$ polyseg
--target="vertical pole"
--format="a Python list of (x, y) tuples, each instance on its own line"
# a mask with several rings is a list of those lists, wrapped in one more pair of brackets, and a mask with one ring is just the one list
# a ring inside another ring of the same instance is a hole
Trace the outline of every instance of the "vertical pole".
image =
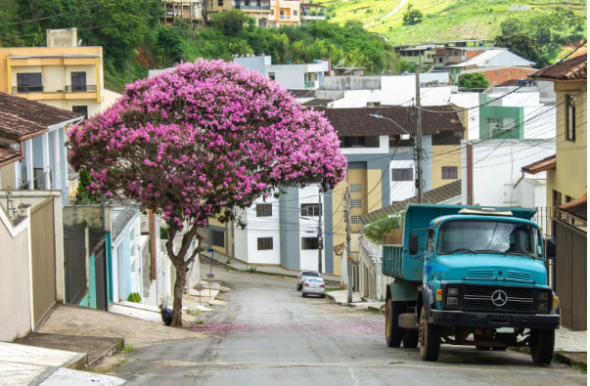
[(420, 65), (416, 64), (415, 72), (416, 78), (416, 105), (415, 105), (417, 117), (416, 130), (417, 132), (415, 145), (417, 154), (417, 174), (418, 202), (421, 203), (423, 202), (423, 186), (422, 153), (422, 115), (421, 111), (420, 88), (420, 80), (419, 76), (420, 70)]
[(350, 196), (347, 181), (346, 185), (346, 189), (345, 200), (346, 204), (345, 211), (346, 219), (345, 217), (346, 225), (346, 229), (347, 251), (347, 274), (348, 278), (347, 289), (347, 301), (349, 304), (352, 303), (352, 276), (351, 269), (352, 271), (351, 256), (351, 240), (350, 217), (350, 209), (349, 205), (350, 201)]
[(321, 187), (320, 185), (319, 196), (319, 212), (318, 235), (318, 271), (321, 275), (322, 271), (322, 253), (323, 247), (322, 226), (322, 217), (323, 213), (322, 208), (322, 199), (321, 201), (322, 194)]

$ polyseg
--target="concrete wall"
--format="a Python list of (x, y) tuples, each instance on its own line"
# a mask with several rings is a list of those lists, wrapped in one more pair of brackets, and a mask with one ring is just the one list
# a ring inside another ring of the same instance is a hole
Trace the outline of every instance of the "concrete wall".
[[(555, 142), (544, 140), (531, 140), (527, 141), (506, 139), (507, 140), (489, 140), (479, 143), (470, 142), (473, 146), (473, 158), (472, 162), (473, 168), (473, 203), (477, 205), (504, 206), (524, 206), (525, 203), (520, 202), (520, 184), (515, 188), (513, 188), (522, 176), (521, 168), (532, 163), (555, 154)], [(467, 204), (467, 165), (465, 141), (462, 145), (462, 195), (462, 202)], [(542, 197), (538, 197), (533, 201), (539, 206), (543, 206)], [(540, 174), (539, 178), (545, 176)], [(531, 203), (531, 199), (526, 202)]]
[(29, 216), (15, 226), (6, 214), (4, 207), (0, 207), (0, 244), (4, 252), (10, 251), (10, 253), (0, 253), (0, 296), (0, 307), (4, 310), (0, 314), (0, 341), (10, 342), (16, 338), (24, 336), (32, 330), (32, 313), (31, 306), (32, 288), (30, 266), (30, 229)]

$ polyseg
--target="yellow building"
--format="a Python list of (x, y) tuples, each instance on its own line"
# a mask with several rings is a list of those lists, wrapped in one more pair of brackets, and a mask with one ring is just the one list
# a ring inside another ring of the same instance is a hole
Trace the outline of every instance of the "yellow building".
[(8, 47), (0, 48), (0, 91), (8, 93), (56, 107), (82, 114), (88, 117), (102, 111), (104, 95), (103, 82), (103, 60), (102, 47), (78, 47), (76, 28), (60, 30), (47, 30), (47, 47)]
[(298, 0), (270, 0), (270, 6), (271, 10), (269, 18), (269, 26), (276, 27), (287, 25), (295, 26), (300, 24), (301, 18), (301, 2)]
[(556, 118), (556, 153), (554, 163), (547, 171), (547, 199), (555, 209), (563, 204), (582, 197), (587, 193), (587, 78), (586, 74), (587, 66), (587, 57), (585, 53), (583, 55), (566, 60), (545, 68), (534, 73), (531, 77), (540, 80), (546, 80), (554, 82), (557, 109)]

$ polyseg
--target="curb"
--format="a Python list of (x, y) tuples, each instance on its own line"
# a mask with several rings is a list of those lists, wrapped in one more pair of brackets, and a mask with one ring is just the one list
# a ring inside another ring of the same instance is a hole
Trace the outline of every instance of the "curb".
[(585, 369), (587, 366), (587, 353), (583, 352), (555, 352), (553, 358), (555, 360), (561, 363), (569, 364), (571, 366), (583, 366)]

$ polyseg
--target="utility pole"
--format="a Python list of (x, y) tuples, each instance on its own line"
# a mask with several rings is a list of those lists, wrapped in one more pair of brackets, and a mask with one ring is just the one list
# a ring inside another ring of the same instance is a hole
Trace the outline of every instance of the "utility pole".
[(416, 64), (415, 72), (416, 84), (416, 102), (415, 106), (417, 119), (416, 126), (417, 135), (416, 136), (415, 146), (417, 169), (416, 183), (418, 191), (418, 202), (421, 203), (423, 202), (423, 188), (422, 184), (423, 180), (422, 161), (422, 118), (420, 96), (420, 80), (419, 76), (420, 72), (420, 65)]
[(351, 269), (352, 271), (351, 250), (351, 240), (350, 217), (350, 197), (348, 185), (348, 182), (346, 182), (346, 189), (345, 200), (346, 204), (345, 211), (346, 230), (347, 250), (347, 303), (350, 304), (352, 303), (352, 276)]
[(319, 212), (318, 235), (318, 271), (321, 275), (322, 271), (322, 254), (323, 247), (322, 224), (322, 213), (323, 215), (322, 206), (322, 199), (321, 201), (322, 193), (321, 188), (320, 186), (319, 195), (319, 206), (318, 210)]

